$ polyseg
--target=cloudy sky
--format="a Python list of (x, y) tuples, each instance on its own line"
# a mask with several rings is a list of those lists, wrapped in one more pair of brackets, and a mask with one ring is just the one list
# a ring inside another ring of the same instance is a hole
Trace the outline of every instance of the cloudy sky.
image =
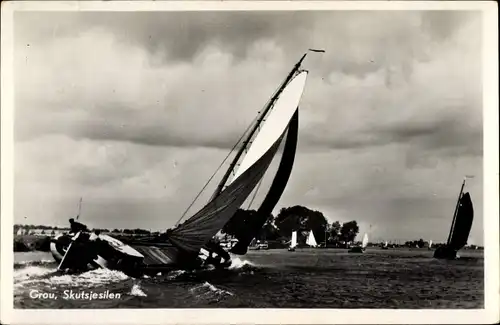
[(330, 221), (359, 221), (362, 232), (370, 230), (373, 239), (446, 239), (461, 182), (465, 173), (477, 176), (468, 183), (476, 211), (470, 242), (482, 244), (482, 151), (481, 16), (476, 12), (339, 12), (269, 12), (111, 13), (15, 12), (15, 222), (60, 225), (76, 214), (79, 197), (84, 196), (82, 220), (91, 227), (164, 229), (174, 224), (307, 47), (324, 48), (327, 54), (311, 54), (303, 64), (310, 72), (301, 105), (298, 152), (290, 181), (276, 209), (297, 204), (322, 211)]

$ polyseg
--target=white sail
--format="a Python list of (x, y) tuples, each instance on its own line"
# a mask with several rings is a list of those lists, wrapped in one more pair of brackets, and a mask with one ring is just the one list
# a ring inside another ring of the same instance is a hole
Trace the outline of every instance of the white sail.
[(307, 239), (306, 244), (310, 246), (315, 247), (317, 246), (317, 242), (316, 242), (312, 229), (309, 233), (309, 235)]
[(265, 120), (260, 130), (254, 139), (245, 156), (242, 160), (233, 178), (229, 183), (231, 183), (235, 180), (267, 152), (272, 145), (282, 136), (298, 106), (305, 86), (307, 76), (307, 72), (303, 71), (296, 75), (285, 88), (275, 103), (274, 106)]
[(384, 246), (387, 247), (388, 246), (388, 242), (386, 241), (385, 240)]
[(292, 232), (292, 237), (290, 245), (290, 248), (293, 248), (297, 246), (297, 232), (295, 231)]
[(24, 233), (24, 232), (23, 228), (19, 228), (17, 232), (17, 235), (23, 235)]
[(366, 248), (368, 244), (368, 235), (369, 234), (365, 233), (362, 241), (362, 248)]
[(429, 242), (429, 248), (433, 247), (432, 246), (432, 242), (433, 243), (431, 239)]

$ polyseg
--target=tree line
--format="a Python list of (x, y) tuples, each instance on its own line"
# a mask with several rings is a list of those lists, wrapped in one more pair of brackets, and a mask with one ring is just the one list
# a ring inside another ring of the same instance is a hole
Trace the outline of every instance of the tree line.
[[(32, 230), (37, 229), (41, 229), (43, 233), (49, 234), (53, 231), (61, 230), (62, 231), (67, 231), (71, 228), (67, 227), (50, 226), (42, 225), (28, 225), (14, 224), (14, 232), (21, 228), (29, 233), (31, 229)], [(104, 228), (92, 228), (91, 230), (95, 231), (99, 231), (103, 233), (107, 232), (116, 233), (131, 234), (144, 235), (148, 235), (156, 233), (149, 230), (139, 228), (133, 229), (114, 229), (112, 230)]]
[[(282, 208), (276, 216), (270, 215), (262, 228), (258, 233), (255, 238), (259, 240), (276, 241), (289, 241), (293, 231), (297, 231), (297, 237), (298, 243), (305, 243), (308, 233), (312, 231), (318, 244), (326, 242), (329, 246), (343, 245), (347, 242), (353, 242), (359, 231), (358, 223), (354, 220), (342, 224), (338, 221), (330, 223), (321, 211), (312, 210), (300, 205), (297, 205), (292, 207)], [(231, 220), (226, 224), (222, 230), (223, 233), (238, 238), (248, 231), (248, 227), (255, 218), (258, 212), (255, 210), (247, 210), (239, 209)]]
[[(343, 242), (353, 242), (359, 231), (359, 228), (355, 220), (347, 222), (341, 225), (340, 222), (336, 221), (330, 224), (322, 212), (309, 209), (303, 206), (297, 205), (292, 207), (282, 208), (276, 217), (270, 214), (265, 224), (256, 236), (257, 240), (280, 241), (289, 240), (293, 231), (297, 231), (298, 243), (306, 242), (305, 241), (309, 232), (312, 231), (318, 243), (324, 243), (326, 238), (327, 243), (334, 245)], [(238, 237), (248, 230), (248, 226), (254, 219), (258, 212), (255, 210), (249, 210), (239, 209), (234, 216), (224, 227), (221, 231), (226, 235)], [(115, 229), (111, 230), (103, 228), (94, 228), (93, 230), (131, 235), (153, 235), (159, 233), (140, 228), (132, 229)], [(67, 230), (70, 228), (64, 227), (56, 227), (41, 225), (23, 225), (18, 224), (14, 225), (14, 231), (20, 228), (27, 230), (35, 229), (54, 230)]]

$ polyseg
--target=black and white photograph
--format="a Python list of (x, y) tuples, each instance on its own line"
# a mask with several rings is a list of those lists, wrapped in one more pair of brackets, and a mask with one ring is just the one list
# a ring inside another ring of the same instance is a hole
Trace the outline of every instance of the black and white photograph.
[[(113, 319), (126, 321), (126, 309), (172, 309), (199, 314), (196, 322), (203, 322), (202, 309), (229, 311), (247, 308), (245, 319), (225, 321), (258, 323), (251, 309), (350, 310), (350, 322), (368, 310), (460, 310), (485, 312), (478, 318), (463, 316), (470, 322), (498, 322), (498, 105), (498, 64), (487, 60), (498, 57), (498, 43), (487, 38), (487, 26), (497, 28), (497, 5), (492, 2), (457, 2), (457, 8), (392, 5), (382, 2), (345, 8), (306, 3), (252, 2), (199, 3), (198, 11), (190, 1), (171, 3), (130, 2), (121, 6), (116, 2), (48, 2), (50, 6), (13, 2), (2, 5), (2, 285), (8, 282), (1, 295), (14, 311), (87, 310), (115, 310)], [(291, 325), (299, 320), (291, 318), (274, 321)], [(318, 322), (337, 322), (341, 319), (314, 319)], [(485, 52), (488, 44), (495, 45), (490, 55)], [(420, 322), (412, 316), (404, 322)]]

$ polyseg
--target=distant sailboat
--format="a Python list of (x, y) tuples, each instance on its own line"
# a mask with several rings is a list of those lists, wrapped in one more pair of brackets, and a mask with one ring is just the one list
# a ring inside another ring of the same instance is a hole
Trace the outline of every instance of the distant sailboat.
[(385, 241), (381, 248), (385, 250), (389, 249), (388, 248), (388, 241)]
[(429, 240), (428, 249), (429, 250), (433, 249), (432, 248), (432, 245), (433, 241), (431, 240)]
[(368, 240), (368, 235), (369, 234), (365, 233), (362, 241), (362, 248), (365, 249), (367, 247), (369, 239)]
[(447, 259), (454, 259), (458, 258), (457, 252), (466, 245), (472, 225), (474, 212), (473, 205), (469, 192), (463, 193), (463, 190), (466, 183), (467, 175), (463, 181), (459, 196), (457, 202), (448, 238), (446, 245), (437, 248), (434, 253), (434, 258)]
[(348, 252), (351, 253), (363, 253), (365, 250), (367, 246), (369, 241), (368, 235), (369, 234), (365, 233), (362, 240), (361, 246), (355, 246), (351, 248)]
[(249, 245), (248, 249), (251, 250), (259, 250), (260, 248), (260, 247), (257, 243), (257, 242), (256, 238), (253, 238)]
[(295, 251), (295, 249), (297, 245), (297, 231), (293, 231), (292, 234), (292, 236), (289, 248), (288, 247), (288, 251)]
[(313, 231), (311, 230), (309, 233), (308, 237), (306, 241), (306, 244), (312, 247), (317, 247), (317, 243), (315, 239)]

